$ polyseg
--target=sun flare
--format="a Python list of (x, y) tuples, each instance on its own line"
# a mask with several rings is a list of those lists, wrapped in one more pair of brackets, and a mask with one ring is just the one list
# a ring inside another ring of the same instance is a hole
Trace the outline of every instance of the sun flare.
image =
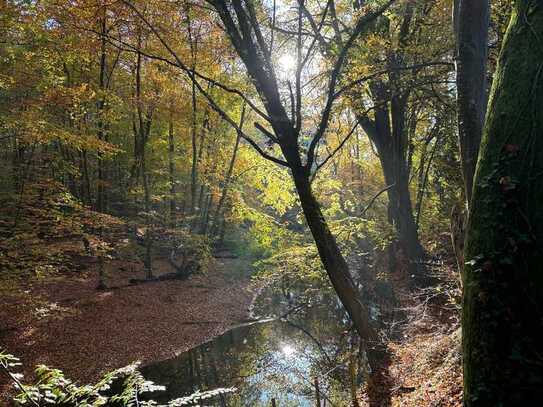
[(288, 358), (292, 356), (296, 353), (296, 349), (293, 346), (286, 344), (281, 347), (281, 350), (285, 357)]
[(288, 54), (283, 54), (278, 60), (279, 65), (282, 70), (285, 71), (293, 71), (296, 66), (296, 60), (292, 55)]

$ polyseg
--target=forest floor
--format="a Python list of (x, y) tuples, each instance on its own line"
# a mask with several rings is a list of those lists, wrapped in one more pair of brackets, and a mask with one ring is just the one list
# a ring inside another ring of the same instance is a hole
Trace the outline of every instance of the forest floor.
[[(22, 371), (28, 379), (38, 363), (63, 370), (68, 378), (84, 383), (92, 382), (105, 372), (138, 360), (144, 363), (171, 358), (222, 333), (230, 327), (248, 319), (253, 295), (247, 276), (251, 266), (248, 260), (233, 258), (212, 259), (205, 272), (195, 274), (186, 280), (166, 280), (133, 285), (130, 279), (144, 279), (143, 264), (134, 251), (126, 224), (120, 219), (96, 213), (82, 207), (70, 206), (68, 214), (58, 212), (58, 206), (41, 196), (39, 200), (29, 197), (20, 216), (26, 223), (17, 225), (17, 234), (8, 234), (7, 230), (12, 224), (8, 208), (4, 213), (8, 215), (0, 220), (0, 234), (8, 237), (0, 240), (0, 349), (19, 357), (23, 363)], [(117, 250), (105, 263), (107, 289), (98, 290), (98, 264), (95, 258), (86, 254), (82, 234), (93, 244), (105, 243)], [(153, 261), (154, 276), (175, 271), (166, 260), (157, 256)], [(0, 394), (6, 393), (4, 378), (0, 378)], [(95, 231), (100, 224), (100, 235)], [(65, 211), (65, 201), (60, 209)], [(107, 243), (101, 236), (108, 236)]]
[(402, 330), (402, 338), (389, 342), (388, 349), (391, 359), (388, 370), (392, 407), (420, 407), (424, 406), (447, 407), (462, 407), (462, 399), (461, 336), (457, 312), (448, 308), (443, 302), (437, 301), (433, 304), (426, 300), (431, 297), (425, 294), (422, 299), (411, 300), (412, 305), (405, 308), (407, 319)]
[[(133, 270), (119, 271), (119, 261), (113, 261), (107, 265), (108, 270), (118, 269), (111, 289), (97, 290), (97, 273), (92, 269), (75, 278), (71, 276), (60, 276), (52, 280), (37, 281), (3, 293), (0, 305), (0, 346), (21, 359), (25, 376), (30, 376), (35, 365), (43, 364), (63, 370), (68, 377), (81, 383), (91, 382), (107, 371), (124, 366), (138, 359), (143, 363), (171, 358), (222, 333), (230, 327), (247, 319), (252, 297), (246, 280), (232, 279), (229, 271), (249, 266), (241, 259), (219, 259), (206, 275), (195, 275), (186, 281), (172, 280), (127, 286), (128, 278), (143, 277), (143, 270), (136, 263)], [(169, 264), (162, 260), (155, 260), (155, 274), (171, 272)]]
[[(137, 360), (143, 363), (171, 358), (222, 333), (229, 327), (247, 319), (252, 296), (247, 287), (247, 281), (235, 281), (227, 273), (234, 268), (248, 266), (240, 259), (222, 259), (206, 275), (196, 275), (185, 281), (176, 280), (162, 281), (128, 286), (128, 278), (143, 277), (143, 270), (119, 271), (115, 277), (115, 285), (106, 290), (97, 290), (98, 277), (92, 269), (76, 278), (61, 276), (52, 280), (34, 282), (9, 293), (2, 293), (2, 302), (0, 306), (0, 342), (3, 348), (20, 357), (27, 374), (36, 363), (62, 369), (71, 379), (92, 381), (105, 372)], [(156, 259), (154, 268), (156, 275), (172, 271), (168, 263)], [(119, 264), (115, 260), (107, 265), (109, 269), (117, 268)]]
[(461, 331), (460, 326), (459, 304), (461, 291), (455, 266), (449, 259), (432, 268), (430, 272), (435, 280), (431, 286), (423, 289), (408, 289), (402, 279), (402, 273), (396, 273), (392, 278), (397, 300), (396, 315), (388, 330), (387, 356), (384, 361), (374, 394), (371, 398), (363, 391), (360, 406), (413, 407), (462, 407)]

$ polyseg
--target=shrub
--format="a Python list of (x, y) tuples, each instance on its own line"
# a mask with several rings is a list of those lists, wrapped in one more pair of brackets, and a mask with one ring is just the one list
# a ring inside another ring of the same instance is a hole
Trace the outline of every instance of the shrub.
[[(128, 407), (135, 406), (159, 406), (154, 400), (143, 401), (141, 395), (145, 393), (165, 390), (165, 386), (159, 386), (145, 379), (138, 370), (139, 362), (107, 373), (94, 384), (80, 386), (65, 377), (62, 371), (41, 365), (36, 368), (37, 382), (30, 384), (24, 384), (22, 374), (13, 372), (20, 364), (18, 358), (10, 354), (0, 351), (0, 367), (10, 378), (19, 392), (19, 394), (13, 397), (12, 401), (19, 405), (40, 407), (45, 406), (79, 407), (124, 406)], [(173, 407), (200, 404), (202, 400), (209, 399), (219, 395), (235, 392), (236, 388), (220, 388), (209, 391), (197, 392), (189, 396), (175, 399), (162, 406)]]

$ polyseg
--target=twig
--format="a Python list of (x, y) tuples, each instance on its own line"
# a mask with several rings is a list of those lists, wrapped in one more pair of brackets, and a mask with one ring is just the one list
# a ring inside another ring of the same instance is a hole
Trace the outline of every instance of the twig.
[(375, 195), (373, 197), (368, 204), (361, 212), (359, 216), (362, 217), (371, 207), (375, 201), (380, 195), (394, 187), (397, 184), (395, 183), (392, 184), (387, 186), (382, 189)]
[(38, 407), (40, 407), (40, 404), (30, 396), (30, 395), (26, 390), (24, 386), (17, 378), (17, 377), (12, 374), (8, 368), (8, 365), (4, 362), (0, 362), (0, 366), (6, 374), (26, 396), (31, 403)]

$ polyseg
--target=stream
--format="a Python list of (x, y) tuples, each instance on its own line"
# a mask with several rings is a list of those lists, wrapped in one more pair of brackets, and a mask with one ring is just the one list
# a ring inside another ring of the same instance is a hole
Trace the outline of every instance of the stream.
[(272, 406), (272, 398), (277, 406), (315, 406), (319, 399), (321, 406), (351, 406), (351, 389), (361, 384), (360, 364), (355, 337), (350, 331), (343, 309), (333, 295), (324, 295), (316, 293), (302, 305), (293, 303), (290, 293), (288, 299), (284, 296), (262, 294), (255, 304), (255, 311), (260, 315), (284, 315), (287, 309), (288, 317), (239, 326), (210, 341), (181, 354), (175, 358), (146, 365), (141, 369), (145, 378), (166, 387), (165, 391), (151, 393), (149, 397), (162, 404), (172, 399), (188, 396), (196, 392), (224, 388), (235, 388), (235, 392), (219, 394), (188, 405), (217, 406)]

